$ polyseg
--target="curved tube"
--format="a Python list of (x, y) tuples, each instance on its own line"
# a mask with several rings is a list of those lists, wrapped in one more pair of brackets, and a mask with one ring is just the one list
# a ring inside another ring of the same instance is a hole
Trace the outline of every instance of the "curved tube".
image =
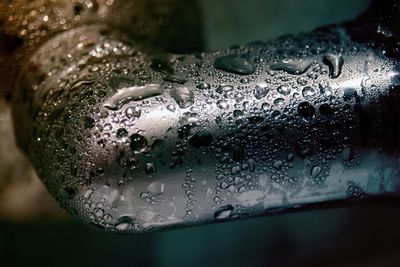
[(386, 56), (380, 48), (352, 41), (346, 27), (332, 26), (307, 34), (284, 37), (268, 42), (258, 42), (214, 52), (188, 55), (144, 53), (142, 46), (133, 42), (127, 37), (100, 24), (79, 27), (57, 34), (38, 49), (24, 66), (17, 82), (13, 105), (16, 134), (20, 147), (27, 153), (49, 190), (65, 208), (82, 220), (113, 232), (136, 233), (172, 227), (238, 219), (302, 208), (312, 205), (341, 201), (355, 201), (387, 196), (398, 196), (400, 179), (399, 172), (399, 65), (397, 60)]

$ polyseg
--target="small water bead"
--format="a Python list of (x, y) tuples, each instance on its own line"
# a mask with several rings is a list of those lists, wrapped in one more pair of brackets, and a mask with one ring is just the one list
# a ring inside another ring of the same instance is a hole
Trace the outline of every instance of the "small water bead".
[(285, 96), (290, 94), (291, 90), (288, 86), (282, 85), (278, 87), (277, 90), (280, 94)]
[(294, 74), (297, 75), (302, 74), (307, 71), (312, 64), (312, 58), (308, 58), (300, 61), (281, 61), (277, 63), (271, 65), (271, 69), (276, 70), (281, 70), (286, 72), (290, 74)]
[(218, 107), (221, 109), (228, 109), (229, 107), (229, 105), (227, 101), (225, 100), (218, 100), (216, 104), (217, 104), (217, 108)]
[(227, 93), (233, 91), (234, 87), (233, 89), (233, 86), (224, 84), (221, 84), (221, 86), (220, 84), (216, 90), (217, 93), (222, 94)]
[(330, 77), (333, 78), (337, 78), (341, 73), (342, 67), (344, 63), (343, 57), (340, 55), (330, 54), (326, 54), (323, 59), (324, 63), (328, 65), (330, 72)]
[(355, 201), (363, 199), (366, 195), (362, 187), (355, 183), (351, 181), (348, 181), (347, 191), (346, 193), (350, 200)]
[(285, 102), (286, 101), (282, 98), (278, 98), (274, 100), (274, 104), (277, 106), (280, 106), (284, 104)]
[(246, 77), (244, 77), (240, 79), (240, 81), (242, 84), (246, 84), (250, 82), (250, 80)]
[(139, 118), (141, 115), (141, 111), (140, 107), (136, 106), (132, 107), (128, 107), (125, 112), (126, 116), (129, 118)]
[(241, 118), (243, 114), (244, 113), (240, 110), (234, 110), (233, 112), (233, 116), (236, 118)]
[(119, 90), (104, 103), (104, 107), (105, 107), (111, 110), (117, 110), (121, 108), (125, 104), (131, 101), (136, 101), (143, 100), (150, 97), (161, 95), (163, 92), (163, 90), (159, 84), (149, 84), (144, 86), (137, 86), (125, 87)]
[(303, 86), (307, 85), (308, 81), (307, 79), (303, 77), (299, 77), (297, 80), (297, 83), (302, 86)]
[(196, 88), (200, 89), (204, 89), (202, 90), (206, 89), (210, 89), (211, 86), (209, 86), (211, 85), (205, 82), (201, 82), (200, 84), (196, 85)]
[(270, 104), (266, 103), (264, 103), (261, 105), (261, 109), (266, 112), (267, 111), (270, 109)]
[(273, 163), (273, 167), (277, 170), (281, 170), (283, 166), (283, 161), (279, 160), (277, 160)]
[(307, 78), (308, 77), (311, 79), (316, 80), (318, 77), (318, 73), (311, 71), (307, 74)]
[(194, 94), (189, 88), (185, 87), (181, 86), (183, 87), (178, 87), (174, 88), (171, 92), (171, 95), (174, 99), (180, 108), (187, 108), (193, 105), (194, 101)]
[(351, 88), (345, 88), (343, 91), (343, 97), (344, 101), (349, 102), (353, 101), (353, 100), (357, 99), (358, 95), (357, 91), (355, 90), (357, 89)]
[(110, 123), (107, 123), (105, 124), (103, 129), (105, 130), (103, 131), (111, 131), (113, 127), (112, 126)]
[(147, 139), (143, 136), (139, 134), (132, 134), (130, 137), (130, 148), (134, 151), (140, 151), (146, 147), (147, 145)]
[(297, 110), (298, 114), (307, 119), (311, 118), (315, 113), (315, 107), (313, 106), (308, 102), (301, 102), (298, 106)]
[(169, 104), (168, 106), (167, 104), (167, 109), (172, 112), (175, 112), (176, 110), (176, 109), (175, 105), (171, 104)]
[(128, 135), (128, 131), (124, 128), (119, 128), (121, 129), (118, 129), (116, 133), (116, 137), (119, 139), (121, 139), (127, 136)]
[(235, 175), (239, 173), (241, 169), (241, 167), (237, 165), (236, 165), (232, 167), (230, 173), (233, 175)]
[(332, 89), (329, 85), (328, 83), (322, 82), (319, 85), (320, 93), (323, 95), (327, 96), (331, 96), (332, 94)]
[(254, 90), (254, 97), (259, 100), (263, 98), (268, 94), (269, 90), (266, 84), (258, 84)]
[(103, 217), (103, 219), (107, 222), (111, 222), (113, 218), (110, 214), (105, 214)]
[(126, 127), (130, 126), (131, 122), (127, 119), (123, 119), (122, 121), (121, 119), (120, 126), (125, 127)]
[(233, 185), (229, 185), (227, 189), (229, 191), (227, 192), (233, 193), (237, 193), (237, 187), (236, 186), (232, 184)]
[(131, 217), (127, 216), (123, 216), (121, 217), (120, 217), (115, 225), (115, 228), (120, 231), (125, 231), (130, 229), (132, 225), (133, 221)]
[(228, 219), (231, 215), (234, 209), (235, 208), (231, 205), (227, 205), (222, 207), (221, 207), (214, 213), (214, 217), (216, 221), (222, 221)]
[(321, 173), (322, 169), (321, 166), (317, 165), (313, 165), (310, 171), (310, 173), (311, 177), (315, 178), (317, 176)]
[(88, 199), (89, 199), (92, 194), (93, 194), (94, 190), (91, 188), (87, 188), (89, 189), (85, 189), (87, 190), (85, 191), (83, 196)]
[(164, 191), (165, 187), (164, 183), (159, 182), (155, 181), (157, 182), (153, 182), (148, 185), (147, 189), (150, 193), (155, 194), (162, 194)]
[(222, 70), (236, 74), (243, 75), (249, 75), (254, 73), (255, 71), (255, 66), (248, 60), (243, 57), (235, 55), (228, 55), (226, 56), (218, 57), (214, 62), (214, 67), (218, 69)]
[(104, 213), (104, 210), (100, 208), (95, 208), (94, 210), (94, 214), (98, 217), (103, 217)]
[(222, 182), (220, 186), (222, 190), (223, 189), (226, 189), (228, 187), (228, 183), (224, 181), (225, 182)]
[(302, 93), (303, 97), (307, 99), (313, 97), (316, 93), (315, 89), (309, 86), (307, 86), (302, 89)]

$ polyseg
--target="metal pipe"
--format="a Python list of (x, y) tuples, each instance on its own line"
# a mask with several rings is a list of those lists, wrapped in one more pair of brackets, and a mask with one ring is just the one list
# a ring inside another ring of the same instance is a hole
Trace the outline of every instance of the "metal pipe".
[[(81, 220), (114, 232), (137, 233), (179, 226), (232, 220), (277, 213), (340, 202), (345, 203), (399, 196), (399, 130), (400, 122), (399, 67), (396, 50), (388, 50), (390, 42), (376, 42), (376, 28), (369, 32), (362, 16), (357, 22), (322, 28), (310, 33), (283, 37), (267, 42), (258, 42), (207, 53), (187, 54), (160, 54), (149, 51), (140, 42), (104, 23), (77, 26), (55, 35), (40, 46), (24, 64), (16, 85), (12, 103), (16, 134), (19, 145), (29, 157), (47, 188), (65, 208)], [(385, 31), (382, 38), (396, 40), (396, 33)], [(362, 43), (357, 29), (365, 29)]]

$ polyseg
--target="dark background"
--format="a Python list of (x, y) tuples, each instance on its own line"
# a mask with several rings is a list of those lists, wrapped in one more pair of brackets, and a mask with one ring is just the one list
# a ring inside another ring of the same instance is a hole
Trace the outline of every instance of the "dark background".
[(133, 236), (114, 235), (98, 231), (83, 225), (78, 222), (48, 223), (33, 225), (0, 224), (0, 266), (188, 266), (192, 267), (213, 266), (360, 266), (399, 266), (400, 252), (400, 208), (395, 206), (389, 207), (366, 206), (355, 208), (347, 208), (308, 212), (270, 217), (265, 217), (236, 222), (226, 223)]
[[(72, 220), (31, 224), (21, 224), (0, 222), (0, 266), (188, 266), (192, 267), (201, 266), (400, 266), (400, 205), (394, 204), (389, 206), (366, 206), (314, 211), (270, 217), (256, 218), (238, 222), (217, 224), (134, 236), (123, 236), (104, 233), (88, 227)], [(369, 1), (357, 0), (301, 0), (268, 0), (199, 0), (204, 23), (204, 32), (205, 48), (211, 50), (256, 40), (266, 40), (283, 34), (307, 31), (324, 24), (339, 22), (354, 17), (367, 7)]]

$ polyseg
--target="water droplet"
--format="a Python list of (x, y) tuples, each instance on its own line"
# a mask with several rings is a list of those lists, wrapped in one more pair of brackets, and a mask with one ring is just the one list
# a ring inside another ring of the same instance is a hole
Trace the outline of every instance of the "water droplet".
[(278, 98), (274, 100), (274, 104), (277, 106), (280, 106), (284, 104), (285, 102), (286, 101), (282, 98)]
[(310, 171), (310, 173), (311, 177), (315, 178), (316, 177), (320, 174), (322, 170), (321, 166), (317, 165), (313, 165)]
[(277, 160), (273, 163), (273, 167), (277, 170), (281, 170), (283, 166), (283, 162), (281, 160)]
[(229, 186), (228, 185), (226, 182), (222, 182), (221, 184), (221, 188), (224, 189), (225, 189)]
[(329, 85), (329, 84), (321, 82), (319, 85), (320, 93), (326, 96), (331, 96), (332, 94), (332, 89)]
[(130, 146), (131, 150), (136, 151), (140, 151), (146, 147), (147, 145), (147, 141), (145, 137), (139, 134), (132, 134), (130, 137)]
[(316, 93), (315, 89), (311, 88), (313, 87), (307, 86), (303, 88), (302, 93), (303, 97), (307, 99), (313, 97)]
[(90, 188), (88, 188), (84, 193), (84, 195), (83, 196), (88, 199), (93, 194), (94, 190)]
[(193, 105), (194, 101), (194, 94), (191, 90), (186, 87), (176, 87), (171, 91), (171, 95), (174, 99), (180, 108), (187, 108)]
[(109, 131), (112, 130), (113, 127), (112, 126), (110, 123), (106, 123), (103, 128), (105, 131)]
[(231, 205), (225, 205), (227, 206), (220, 207), (214, 214), (214, 216), (215, 220), (220, 221), (222, 221), (228, 219), (231, 215), (234, 209), (235, 208)]
[(175, 112), (176, 110), (176, 109), (175, 105), (171, 104), (169, 104), (168, 106), (167, 104), (167, 109), (172, 112)]
[(120, 231), (125, 231), (130, 229), (132, 225), (132, 218), (131, 218), (127, 216), (123, 216), (119, 218), (117, 223), (115, 224), (115, 228)]
[(308, 81), (307, 79), (303, 77), (299, 77), (297, 80), (297, 83), (302, 86), (303, 86), (307, 85)]
[(307, 119), (311, 118), (314, 114), (315, 112), (315, 108), (308, 102), (300, 102), (297, 109), (298, 114)]
[(162, 94), (163, 90), (159, 84), (150, 84), (143, 86), (139, 86), (125, 87), (119, 90), (104, 103), (104, 107), (105, 107), (111, 110), (117, 110), (121, 108), (125, 104), (131, 101), (137, 101)]
[(254, 97), (259, 100), (263, 98), (268, 94), (269, 90), (266, 84), (260, 84), (256, 85), (256, 87), (254, 91)]
[(270, 107), (271, 106), (267, 103), (263, 103), (261, 107), (262, 110), (264, 111), (268, 111)]
[(345, 88), (343, 92), (343, 99), (347, 102), (349, 102), (358, 97), (357, 91), (353, 88)]
[(201, 82), (200, 84), (196, 85), (196, 88), (200, 89), (204, 89), (202, 90), (207, 89), (211, 88), (210, 87), (210, 84), (209, 84), (205, 82)]
[(94, 210), (94, 214), (98, 217), (103, 217), (104, 213), (104, 210), (100, 208), (95, 208)]
[(128, 131), (124, 128), (119, 128), (121, 129), (118, 129), (116, 133), (116, 137), (119, 139), (121, 139), (127, 136), (128, 135)]
[(255, 68), (253, 64), (248, 60), (240, 56), (234, 55), (229, 55), (225, 56), (219, 57), (215, 60), (214, 65), (215, 68), (223, 70), (229, 72), (242, 75), (247, 75), (251, 74), (255, 72)]
[(251, 159), (249, 159), (248, 162), (249, 166), (249, 170), (250, 172), (254, 172), (256, 167), (256, 163), (255, 160)]
[(157, 194), (162, 194), (164, 191), (164, 183), (158, 182), (152, 182), (152, 183), (148, 185), (147, 189), (150, 193)]
[(291, 90), (288, 86), (286, 86), (282, 85), (278, 87), (277, 90), (279, 93), (285, 96), (290, 94)]
[(341, 70), (344, 62), (343, 58), (341, 55), (327, 54), (326, 54), (323, 59), (323, 62), (328, 65), (330, 72), (330, 77), (332, 78), (336, 78), (341, 74)]
[(308, 70), (311, 65), (312, 61), (312, 59), (303, 59), (305, 60), (297, 61), (282, 61), (271, 65), (271, 69), (276, 70), (281, 70), (286, 72), (290, 74), (295, 74), (297, 75), (302, 74)]
[(222, 94), (227, 93), (233, 91), (234, 88), (232, 87), (234, 86), (222, 84), (221, 85), (220, 84), (216, 90), (217, 93)]
[(228, 109), (229, 107), (229, 105), (227, 101), (225, 100), (218, 100), (216, 104), (217, 104), (217, 106), (221, 109)]
[(232, 193), (236, 193), (237, 191), (237, 187), (236, 186), (232, 184), (233, 185), (229, 185), (227, 189), (228, 191)]
[(126, 116), (129, 118), (139, 118), (141, 115), (141, 109), (139, 107), (135, 106), (136, 107), (128, 107), (125, 112)]
[(241, 167), (237, 165), (233, 165), (235, 166), (232, 166), (230, 173), (233, 175), (235, 175), (239, 173), (241, 169)]

